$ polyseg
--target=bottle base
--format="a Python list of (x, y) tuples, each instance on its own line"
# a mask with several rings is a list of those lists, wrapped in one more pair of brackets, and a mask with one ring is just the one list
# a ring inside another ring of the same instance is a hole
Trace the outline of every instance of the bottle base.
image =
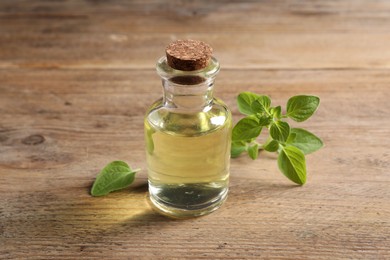
[[(206, 215), (216, 210), (223, 204), (227, 197), (228, 192), (228, 188), (219, 189), (218, 196), (213, 197), (206, 201), (202, 201), (202, 203), (189, 204), (181, 203), (173, 204), (175, 203), (170, 203), (163, 199), (161, 199), (165, 197), (156, 195), (163, 195), (162, 191), (156, 193), (156, 188), (150, 185), (150, 194), (149, 198), (152, 206), (157, 212), (168, 217), (178, 219), (182, 219), (196, 217)], [(175, 188), (176, 193), (175, 197), (179, 199), (183, 199), (188, 192), (181, 194), (180, 195), (180, 191), (186, 190), (190, 189), (192, 194), (194, 188), (192, 184), (189, 189), (187, 185), (182, 185)], [(168, 189), (168, 193), (173, 191), (172, 187), (171, 189)]]

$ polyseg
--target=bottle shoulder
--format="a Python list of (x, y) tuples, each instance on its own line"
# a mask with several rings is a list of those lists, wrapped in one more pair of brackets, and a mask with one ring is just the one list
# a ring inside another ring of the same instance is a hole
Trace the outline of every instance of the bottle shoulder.
[(156, 130), (177, 135), (189, 136), (202, 135), (212, 132), (223, 127), (230, 129), (232, 126), (232, 118), (230, 110), (223, 101), (215, 97), (211, 103), (200, 111), (183, 111), (172, 108), (164, 107), (162, 99), (158, 100), (151, 105), (145, 117), (145, 122), (148, 128), (152, 128)]

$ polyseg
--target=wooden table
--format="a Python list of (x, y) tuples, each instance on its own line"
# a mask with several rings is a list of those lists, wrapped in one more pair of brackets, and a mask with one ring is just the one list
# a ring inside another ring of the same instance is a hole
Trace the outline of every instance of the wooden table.
[[(185, 259), (390, 259), (390, 72), (390, 2), (385, 0), (369, 1), (170, 1), (65, 1), (27, 1), (1, 0), (0, 8), (0, 259)], [(148, 105), (161, 96), (161, 84), (153, 66), (167, 44), (178, 38), (192, 38), (207, 41), (212, 47), (223, 68), (217, 79), (216, 92), (233, 110), (235, 122), (240, 118), (234, 99), (240, 91), (250, 91), (270, 95), (274, 103), (283, 105), (291, 95), (304, 94), (320, 95), (322, 103), (317, 114), (303, 125), (322, 138), (327, 147), (308, 157), (308, 183), (302, 187), (292, 184), (278, 171), (275, 157), (263, 154), (254, 162), (247, 155), (231, 161), (231, 181), (229, 197), (221, 209), (208, 216), (183, 221), (171, 220), (156, 214), (148, 204), (147, 180), (143, 134), (143, 116)], [(113, 160), (125, 160), (133, 166), (143, 168), (131, 188), (99, 198), (90, 197), (89, 191), (96, 175), (104, 165)]]

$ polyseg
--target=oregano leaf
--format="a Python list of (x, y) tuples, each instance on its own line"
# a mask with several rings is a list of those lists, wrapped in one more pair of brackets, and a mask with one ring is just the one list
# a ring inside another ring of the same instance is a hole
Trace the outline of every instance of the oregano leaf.
[(258, 113), (263, 114), (267, 111), (270, 106), (271, 102), (270, 98), (267, 96), (259, 96), (257, 99), (252, 102), (251, 107), (252, 111)]
[(312, 133), (304, 129), (298, 128), (291, 128), (291, 132), (290, 135), (294, 134), (295, 136), (294, 140), (289, 140), (290, 138), (286, 141), (291, 145), (292, 145), (298, 148), (305, 154), (309, 154), (314, 152), (318, 150), (323, 147), (323, 143), (321, 139)]
[(254, 161), (258, 156), (258, 152), (259, 148), (258, 144), (255, 144), (251, 146), (248, 149), (248, 153), (251, 159), (252, 158)]
[(279, 147), (279, 143), (275, 140), (271, 140), (271, 141), (264, 145), (263, 148), (265, 150), (269, 152), (275, 152), (277, 151)]
[(270, 134), (273, 139), (283, 143), (284, 142), (286, 141), (290, 133), (290, 127), (288, 123), (283, 121), (276, 121), (272, 123), (270, 129)]
[(274, 117), (278, 119), (282, 118), (281, 117), (281, 106), (278, 106), (273, 108), (272, 107), (271, 112), (273, 116)]
[(237, 98), (237, 103), (239, 111), (243, 114), (247, 115), (251, 115), (257, 113), (253, 111), (251, 107), (253, 102), (259, 98), (261, 96), (254, 93), (248, 92), (243, 92), (239, 94)]
[(266, 116), (257, 116), (258, 122), (259, 125), (264, 126), (268, 126), (272, 121), (272, 117)]
[(319, 105), (320, 101), (319, 97), (315, 96), (299, 95), (298, 96), (294, 96), (289, 99), (287, 103), (287, 113), (286, 115), (292, 119), (298, 122), (301, 122), (306, 120), (311, 117), (311, 115), (315, 112)]
[(91, 190), (91, 196), (102, 196), (107, 194), (113, 191), (125, 188), (131, 184), (134, 180), (135, 174), (138, 170), (132, 170), (128, 165), (128, 164), (122, 161), (113, 161), (104, 167), (101, 171), (97, 176)]
[(239, 121), (234, 127), (232, 133), (232, 140), (235, 141), (240, 141), (251, 140), (259, 135), (261, 131), (263, 126), (259, 125), (259, 121), (256, 117), (252, 116), (247, 116)]
[(284, 146), (280, 152), (278, 158), (278, 164), (279, 168), (284, 175), (289, 179), (295, 183), (302, 185), (306, 182), (306, 168), (305, 157), (302, 151), (297, 148), (293, 146)]
[(246, 143), (242, 141), (235, 141), (237, 142), (232, 142), (231, 147), (231, 157), (234, 158), (238, 157), (242, 152), (246, 151), (247, 147)]
[(292, 128), (290, 128), (290, 133), (286, 141), (286, 143), (287, 143), (291, 144), (293, 141), (294, 143), (294, 141), (296, 137), (296, 133), (294, 133), (292, 132)]
[(154, 135), (155, 130), (148, 125), (150, 124), (145, 124), (145, 131), (146, 133), (145, 138), (146, 148), (147, 152), (151, 155), (153, 154), (154, 150), (153, 133)]

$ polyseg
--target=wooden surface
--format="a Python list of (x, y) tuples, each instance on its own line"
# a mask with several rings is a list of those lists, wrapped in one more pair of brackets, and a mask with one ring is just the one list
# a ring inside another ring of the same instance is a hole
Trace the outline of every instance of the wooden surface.
[[(368, 1), (169, 1), (71, 1), (27, 1), (1, 0), (0, 8), (0, 259), (247, 259), (390, 259), (390, 44), (390, 1)], [(248, 90), (270, 95), (274, 103), (284, 105), (289, 96), (303, 93), (319, 95), (322, 102), (318, 113), (303, 125), (322, 138), (327, 147), (308, 157), (308, 183), (302, 187), (295, 186), (279, 173), (274, 156), (263, 154), (255, 162), (245, 156), (231, 161), (231, 181), (229, 197), (221, 209), (208, 216), (182, 221), (169, 220), (153, 212), (148, 203), (146, 166), (143, 144), (143, 115), (148, 105), (161, 95), (160, 78), (155, 74), (154, 65), (168, 43), (177, 38), (193, 38), (206, 41), (212, 46), (223, 68), (217, 79), (216, 92), (231, 107), (236, 121), (240, 118), (235, 102), (237, 93)], [(88, 193), (96, 175), (103, 166), (113, 160), (126, 160), (133, 166), (143, 169), (131, 188), (100, 198), (92, 198)]]

